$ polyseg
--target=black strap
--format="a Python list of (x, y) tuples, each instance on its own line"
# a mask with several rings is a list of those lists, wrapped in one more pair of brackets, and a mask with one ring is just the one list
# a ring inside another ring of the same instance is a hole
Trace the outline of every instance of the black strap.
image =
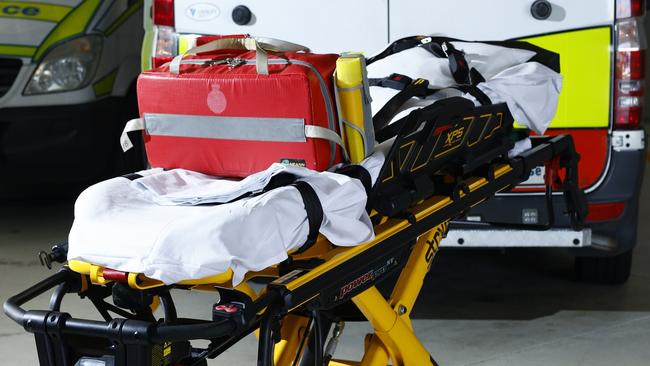
[(323, 209), (320, 201), (314, 189), (307, 183), (303, 181), (297, 181), (291, 185), (296, 188), (302, 197), (309, 225), (309, 233), (306, 242), (298, 249), (297, 253), (302, 253), (314, 244), (318, 236), (319, 230), (323, 220)]
[(375, 86), (391, 88), (397, 90), (402, 91), (411, 84), (412, 84), (413, 80), (409, 77), (402, 74), (394, 73), (389, 76), (384, 78), (368, 78), (369, 86)]
[(453, 87), (463, 92), (471, 95), (477, 99), (482, 105), (488, 105), (492, 104), (490, 98), (480, 89), (476, 86), (472, 85), (458, 85)]
[(287, 172), (280, 172), (272, 177), (267, 184), (263, 189), (261, 193), (265, 193), (276, 188), (287, 186), (295, 182), (297, 178), (295, 175)]
[(457, 49), (449, 42), (442, 42), (440, 43), (432, 41), (427, 43), (422, 43), (418, 46), (428, 51), (436, 57), (441, 58), (448, 58), (449, 68), (452, 76), (457, 84), (472, 84), (473, 82), (471, 78), (470, 68), (463, 52)]
[[(446, 41), (440, 42), (434, 41), (430, 38), (414, 37), (406, 40), (397, 47), (388, 49), (376, 57), (373, 61), (399, 51), (408, 48), (407, 46), (424, 48), (435, 56), (448, 59), (450, 71), (457, 85), (452, 87), (456, 88), (475, 97), (483, 105), (492, 104), (488, 96), (475, 86), (486, 79), (474, 68), (470, 68), (463, 52), (455, 48), (451, 43)], [(388, 87), (401, 91), (394, 96), (377, 112), (373, 118), (374, 129), (376, 134), (386, 127), (406, 102), (413, 97), (425, 98), (439, 91), (439, 89), (429, 89), (429, 82), (424, 79), (413, 80), (407, 76), (394, 73), (387, 78), (370, 80), (370, 86)], [(386, 52), (385, 56), (379, 57)]]
[(372, 181), (371, 176), (367, 169), (360, 165), (350, 164), (352, 165), (346, 165), (336, 170), (336, 173), (348, 176), (348, 177), (360, 180), (365, 190), (367, 195), (369, 195), (372, 188)]
[(391, 44), (383, 51), (379, 54), (373, 57), (368, 58), (366, 62), (367, 65), (391, 55), (402, 51), (408, 49), (415, 47), (420, 44), (422, 39), (427, 37), (415, 36), (417, 37), (407, 37), (396, 41)]
[(428, 88), (428, 81), (424, 79), (417, 79), (391, 98), (373, 117), (373, 126), (376, 133), (386, 127), (398, 112), (403, 105), (406, 102), (413, 97), (425, 97), (432, 94)]

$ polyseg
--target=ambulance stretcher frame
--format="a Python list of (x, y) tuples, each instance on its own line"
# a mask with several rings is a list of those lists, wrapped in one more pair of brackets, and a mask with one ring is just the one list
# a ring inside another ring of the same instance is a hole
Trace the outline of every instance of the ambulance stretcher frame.
[[(564, 192), (573, 229), (581, 229), (586, 213), (585, 194), (577, 188), (577, 163), (579, 159), (571, 136), (533, 137), (533, 148), (512, 160), (504, 157), (512, 145), (512, 119), (505, 104), (477, 107), (461, 97), (417, 110), (391, 127), (396, 137), (376, 184), (369, 193), (369, 205), (376, 235), (375, 240), (353, 247), (334, 247), (322, 236), (311, 246), (290, 256), (287, 261), (260, 271), (247, 274), (245, 281), (233, 288), (231, 271), (204, 279), (184, 281), (168, 286), (137, 273), (125, 273), (78, 261), (69, 261), (59, 272), (5, 301), (4, 311), (13, 320), (35, 335), (40, 365), (71, 366), (81, 356), (98, 357), (111, 354), (115, 366), (174, 365), (206, 365), (206, 358), (214, 358), (247, 335), (257, 331), (259, 339), (258, 365), (388, 365), (437, 365), (414, 333), (410, 314), (440, 243), (447, 231), (449, 221), (501, 191), (514, 187), (528, 178), (531, 170), (541, 165), (547, 166), (547, 198), (555, 190)], [(333, 338), (337, 341), (342, 329), (340, 322), (356, 317), (348, 311), (352, 303), (375, 332), (367, 337), (362, 361), (331, 360)], [(170, 289), (219, 291), (219, 302), (213, 306), (213, 321), (178, 318)], [(105, 321), (78, 319), (61, 310), (61, 302), (68, 292), (90, 299)], [(35, 297), (54, 289), (48, 310), (24, 310), (21, 306)], [(382, 294), (375, 285), (393, 275), (399, 276), (390, 294)], [(272, 278), (258, 295), (251, 287), (249, 280)], [(206, 339), (212, 342), (202, 350), (191, 348), (189, 340)], [(65, 252), (60, 247), (48, 257), (65, 262)], [(152, 310), (160, 304), (165, 318), (156, 321)], [(325, 341), (333, 324), (335, 331), (327, 346)], [(112, 295), (114, 305), (104, 301)]]

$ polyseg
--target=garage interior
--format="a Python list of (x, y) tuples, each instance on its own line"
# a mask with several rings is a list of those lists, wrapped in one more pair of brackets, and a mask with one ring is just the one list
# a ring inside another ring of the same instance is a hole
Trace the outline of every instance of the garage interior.
[[(650, 152), (646, 158), (645, 176), (640, 198), (638, 244), (635, 250), (631, 274), (627, 282), (620, 285), (595, 284), (579, 281), (574, 272), (574, 257), (568, 251), (555, 249), (479, 249), (443, 248), (436, 256), (413, 312), (415, 332), (439, 365), (451, 366), (552, 365), (650, 365), (650, 226), (643, 221), (650, 216)], [(39, 263), (38, 252), (65, 241), (73, 220), (73, 197), (33, 197), (0, 197), (0, 302), (49, 275), (58, 268), (58, 263), (50, 271)], [(38, 365), (33, 335), (26, 332), (5, 316), (0, 316), (0, 363), (7, 365)], [(210, 319), (214, 294), (173, 290), (180, 315)], [(347, 322), (336, 355), (343, 358), (361, 359), (364, 335), (371, 332), (371, 327), (365, 322)], [(254, 365), (257, 359), (257, 341), (254, 335), (249, 335), (217, 359), (208, 361), (208, 365)], [(64, 307), (75, 316), (98, 320), (97, 314), (82, 301), (71, 296), (64, 301)], [(41, 296), (30, 303), (32, 308), (47, 306), (49, 296)], [(644, 125), (647, 132), (650, 125), (650, 113), (646, 113)], [(646, 86), (646, 106), (650, 105), (648, 94)], [(646, 16), (646, 30), (650, 28)]]
[[(650, 357), (650, 269), (650, 228), (640, 224), (639, 239), (629, 280), (623, 285), (594, 285), (576, 281), (573, 274), (573, 257), (562, 251), (550, 249), (471, 250), (455, 249), (442, 249), (436, 258), (414, 310), (414, 326), (417, 334), (430, 352), (443, 365), (623, 365), (644, 365)], [(4, 202), (0, 215), (0, 241), (2, 245), (0, 256), (0, 298), (5, 299), (52, 273), (38, 263), (37, 253), (66, 238), (72, 219), (72, 202)], [(8, 365), (37, 365), (33, 337), (5, 317), (0, 317), (0, 352)], [(350, 323), (346, 325), (336, 356), (358, 359), (361, 354), (363, 336), (371, 330), (367, 323)], [(214, 296), (184, 291), (176, 296), (180, 313), (209, 319)], [(211, 360), (211, 365), (246, 365), (255, 363), (257, 342), (254, 336), (250, 336), (216, 360)], [(650, 216), (650, 171), (647, 168), (641, 198), (641, 218)], [(71, 297), (64, 305), (79, 316), (96, 317), (95, 312), (77, 299)], [(42, 296), (33, 302), (34, 306), (46, 306), (48, 298)]]

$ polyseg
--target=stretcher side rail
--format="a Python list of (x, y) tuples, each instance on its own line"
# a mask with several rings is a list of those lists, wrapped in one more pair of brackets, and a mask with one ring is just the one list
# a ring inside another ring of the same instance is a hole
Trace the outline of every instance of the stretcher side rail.
[[(269, 284), (265, 293), (250, 303), (245, 316), (239, 322), (232, 318), (185, 323), (181, 320), (162, 323), (138, 319), (116, 319), (105, 321), (73, 318), (70, 314), (58, 311), (58, 305), (50, 310), (24, 310), (21, 306), (37, 296), (65, 285), (65, 292), (83, 294), (85, 277), (66, 268), (5, 301), (4, 311), (14, 321), (41, 338), (40, 342), (50, 342), (41, 359), (44, 365), (66, 365), (65, 342), (67, 336), (84, 336), (107, 339), (123, 347), (125, 360), (128, 352), (142, 352), (128, 347), (154, 345), (168, 342), (201, 339), (212, 339), (212, 346), (199, 354), (197, 359), (216, 356), (238, 340), (260, 327), (261, 332), (259, 356), (261, 365), (271, 365), (272, 350), (278, 338), (279, 320), (290, 313), (336, 309), (340, 305), (365, 294), (389, 274), (404, 268), (414, 245), (414, 240), (429, 231), (439, 241), (446, 228), (446, 222), (497, 193), (510, 188), (527, 179), (533, 168), (559, 157), (558, 164), (566, 170), (564, 185), (559, 187), (565, 191), (572, 220), (578, 228), (586, 212), (583, 193), (575, 187), (577, 157), (570, 136), (559, 136), (554, 138), (535, 138), (533, 149), (517, 158), (506, 161), (490, 163), (490, 168), (481, 170), (484, 174), (480, 177), (470, 177), (466, 179), (467, 190), (460, 191), (456, 196), (433, 196), (410, 208), (408, 216), (391, 218), (376, 226), (376, 239), (356, 247), (332, 250), (323, 263), (315, 266), (298, 266)], [(125, 361), (117, 366), (140, 364)], [(167, 291), (166, 286), (155, 291)]]
[[(497, 169), (495, 177), (488, 177), (470, 186), (469, 191), (457, 199), (448, 200), (435, 196), (410, 209), (407, 218), (395, 218), (376, 226), (376, 239), (346, 251), (317, 267), (310, 270), (297, 270), (271, 283), (268, 291), (276, 291), (283, 300), (283, 309), (288, 312), (308, 301), (317, 301), (321, 307), (331, 308), (350, 299), (370, 285), (361, 285), (346, 293), (344, 297), (337, 296), (340, 284), (358, 277), (360, 273), (367, 272), (374, 262), (382, 264), (392, 262), (386, 258), (394, 260), (394, 268), (401, 262), (398, 253), (402, 252), (404, 246), (413, 245), (413, 240), (432, 228), (461, 215), (470, 207), (477, 205), (497, 193), (511, 188), (524, 181), (529, 177), (531, 170), (556, 156), (567, 158), (566, 164), (571, 165), (577, 158), (570, 136), (559, 136), (554, 138), (534, 138), (535, 147), (529, 152), (520, 157), (513, 159), (508, 166), (502, 165)], [(583, 193), (567, 178), (563, 187), (572, 223), (576, 230), (581, 229), (586, 213), (586, 202)], [(569, 172), (566, 176), (576, 178), (573, 173)], [(574, 158), (569, 160), (572, 153)]]

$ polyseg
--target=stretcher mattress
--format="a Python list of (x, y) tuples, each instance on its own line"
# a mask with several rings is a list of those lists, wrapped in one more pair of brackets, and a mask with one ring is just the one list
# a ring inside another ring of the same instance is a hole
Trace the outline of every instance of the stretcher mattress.
[[(301, 167), (274, 164), (268, 169), (242, 181), (226, 180), (180, 169), (167, 171), (156, 169), (139, 172), (140, 178), (132, 180), (126, 177), (113, 178), (90, 187), (81, 194), (75, 204), (75, 219), (69, 235), (68, 259), (82, 261), (126, 272), (140, 273), (168, 284), (220, 274), (232, 268), (234, 285), (241, 282), (247, 271), (257, 271), (281, 262), (306, 241), (309, 230), (308, 220), (301, 194), (291, 186), (277, 188), (262, 194), (226, 203), (231, 198), (259, 191), (272, 176), (280, 172), (293, 174), (314, 188), (323, 208), (323, 220), (319, 230), (333, 245), (350, 246), (359, 244), (374, 238), (373, 228), (365, 209), (367, 197), (366, 190), (359, 180), (331, 172), (317, 172)], [(360, 164), (369, 171), (372, 181), (376, 180), (384, 160), (383, 155), (377, 152)]]

